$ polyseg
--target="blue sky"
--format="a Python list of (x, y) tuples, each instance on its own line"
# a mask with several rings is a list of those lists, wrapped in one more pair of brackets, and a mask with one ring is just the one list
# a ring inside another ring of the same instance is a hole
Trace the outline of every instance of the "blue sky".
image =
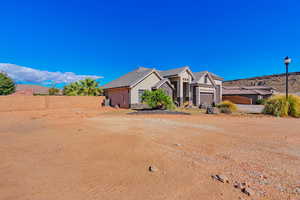
[(300, 0), (257, 0), (245, 1), (241, 0), (171, 1), (156, 0), (148, 1), (125, 1), (75, 0), (71, 1), (41, 0), (31, 0), (23, 1), (11, 0), (1, 2), (0, 23), (0, 63), (9, 63), (41, 70), (53, 72), (72, 72), (76, 74), (104, 76), (103, 83), (114, 79), (139, 66), (154, 67), (161, 69), (166, 69), (190, 65), (193, 71), (209, 70), (227, 79), (232, 79), (284, 72), (283, 59), (286, 55), (292, 57), (291, 71), (300, 71)]

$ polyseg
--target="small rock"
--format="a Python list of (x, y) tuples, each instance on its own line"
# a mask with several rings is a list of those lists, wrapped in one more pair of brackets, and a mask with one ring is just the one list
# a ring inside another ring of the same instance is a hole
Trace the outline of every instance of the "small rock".
[(182, 146), (182, 144), (173, 144), (176, 146)]
[(263, 175), (258, 176), (262, 179), (266, 179), (268, 178), (264, 175)]
[(235, 188), (240, 189), (245, 189), (246, 188), (246, 184), (244, 183), (235, 182), (234, 185)]
[(148, 170), (151, 172), (155, 172), (159, 170), (154, 166), (149, 166)]
[(247, 195), (249, 196), (253, 196), (255, 193), (251, 188), (247, 187), (241, 190), (241, 191)]
[(285, 189), (282, 185), (278, 185), (276, 186), (275, 186), (278, 191), (283, 192), (285, 191)]
[(219, 109), (215, 107), (210, 107), (210, 106), (206, 108), (206, 114), (219, 114), (220, 113)]
[(212, 175), (212, 178), (217, 180), (223, 183), (229, 183), (229, 179), (224, 175)]
[(296, 187), (294, 191), (296, 191), (294, 192), (300, 194), (300, 187)]

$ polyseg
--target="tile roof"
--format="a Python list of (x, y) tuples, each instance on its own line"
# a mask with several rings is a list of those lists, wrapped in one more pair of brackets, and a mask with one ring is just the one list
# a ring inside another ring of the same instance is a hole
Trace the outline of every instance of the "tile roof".
[(47, 87), (37, 85), (23, 84), (17, 84), (16, 87), (16, 92), (19, 94), (23, 93), (20, 91), (27, 91), (28, 94), (28, 91), (32, 91), (33, 94), (45, 94), (45, 95), (49, 94), (49, 88)]
[(273, 94), (272, 88), (270, 87), (260, 86), (242, 87), (232, 86), (234, 87), (224, 86), (222, 91), (223, 95), (269, 95)]
[(222, 80), (223, 80), (223, 78), (219, 76), (216, 75), (216, 74), (206, 71), (202, 71), (200, 72), (193, 72), (193, 73), (195, 77), (195, 81), (193, 82), (198, 82), (202, 77), (208, 73), (209, 74), (210, 74), (213, 79)]
[(133, 86), (148, 75), (154, 71), (158, 72), (158, 74), (162, 77), (166, 77), (179, 75), (181, 73), (185, 70), (189, 70), (196, 79), (198, 80), (202, 77), (201, 76), (207, 73), (211, 73), (210, 74), (214, 79), (223, 80), (222, 78), (212, 73), (206, 71), (200, 72), (194, 72), (196, 73), (191, 72), (188, 66), (184, 66), (184, 67), (168, 70), (157, 70), (153, 68), (148, 68), (140, 67), (137, 69), (133, 71), (128, 73), (121, 77), (108, 83), (103, 86), (104, 89), (112, 88), (129, 87)]
[(172, 87), (170, 88), (173, 88), (174, 89), (172, 84), (170, 83), (169, 79), (165, 78), (163, 78), (163, 79), (156, 83), (152, 88), (156, 88), (157, 89), (158, 88), (166, 82)]
[(185, 70), (189, 68), (186, 66), (183, 67), (174, 69), (161, 71), (158, 71), (162, 77), (174, 76), (179, 74)]
[(108, 83), (103, 86), (104, 89), (111, 88), (128, 87), (130, 87), (135, 84), (155, 70), (155, 69), (140, 67), (139, 68), (133, 71), (128, 73), (123, 76)]

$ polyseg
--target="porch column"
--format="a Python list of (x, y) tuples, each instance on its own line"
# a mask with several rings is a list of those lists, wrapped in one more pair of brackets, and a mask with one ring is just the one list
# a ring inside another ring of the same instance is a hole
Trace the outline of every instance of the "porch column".
[(191, 87), (188, 81), (186, 88), (187, 86), (187, 91), (188, 101), (190, 105), (192, 100), (191, 95), (192, 95), (191, 91)]
[(199, 105), (200, 107), (200, 89), (197, 85), (195, 90), (196, 94), (195, 96), (196, 98), (196, 100), (195, 100), (197, 108)]
[(183, 104), (183, 83), (181, 77), (177, 82), (177, 86), (178, 90), (177, 93), (178, 101), (180, 102), (178, 102), (181, 107)]

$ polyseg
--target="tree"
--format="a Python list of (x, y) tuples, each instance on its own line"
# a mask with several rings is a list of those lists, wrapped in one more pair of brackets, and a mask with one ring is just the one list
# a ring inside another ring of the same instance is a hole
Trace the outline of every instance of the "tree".
[(92, 79), (88, 78), (84, 79), (86, 80), (81, 80), (70, 84), (65, 86), (63, 90), (63, 94), (69, 96), (99, 96), (102, 94), (102, 90), (99, 86), (99, 83)]
[(143, 93), (142, 98), (142, 102), (148, 104), (148, 106), (152, 108), (153, 109), (174, 109), (174, 107), (175, 107), (171, 97), (166, 94), (162, 89), (157, 89), (159, 90), (151, 91), (147, 90)]
[(15, 92), (16, 88), (14, 81), (4, 73), (0, 73), (0, 95), (7, 95), (11, 94)]
[(49, 91), (49, 95), (57, 95), (61, 92), (60, 91), (58, 88), (52, 87), (50, 89), (49, 87), (48, 93)]

